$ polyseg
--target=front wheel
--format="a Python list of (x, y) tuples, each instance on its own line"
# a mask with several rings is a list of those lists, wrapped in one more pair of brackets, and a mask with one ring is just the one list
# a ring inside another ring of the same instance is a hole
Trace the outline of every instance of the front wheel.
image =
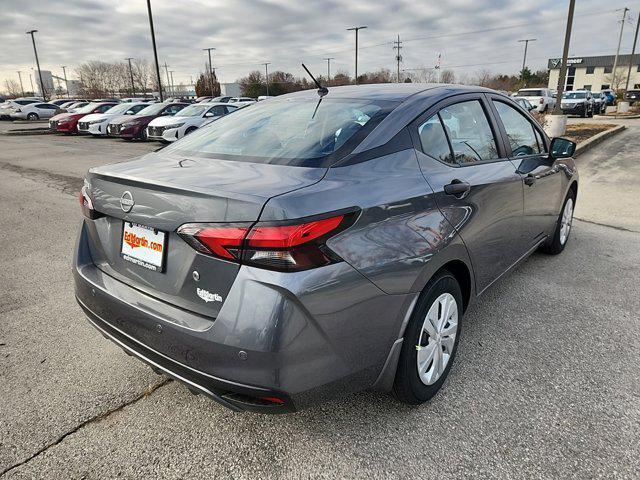
[(575, 194), (572, 189), (566, 197), (561, 213), (558, 218), (553, 236), (550, 241), (541, 248), (542, 251), (547, 254), (556, 255), (563, 251), (568, 241), (572, 225), (574, 208), (575, 206)]
[(33, 112), (27, 115), (27, 119), (30, 121), (35, 121), (39, 119), (39, 115), (37, 113)]
[(443, 384), (451, 368), (456, 352), (460, 335), (463, 303), (460, 286), (454, 276), (445, 270), (435, 276), (425, 288), (416, 306), (405, 332), (402, 348), (393, 389), (394, 394), (399, 400), (409, 404), (416, 405), (426, 402), (436, 394)]

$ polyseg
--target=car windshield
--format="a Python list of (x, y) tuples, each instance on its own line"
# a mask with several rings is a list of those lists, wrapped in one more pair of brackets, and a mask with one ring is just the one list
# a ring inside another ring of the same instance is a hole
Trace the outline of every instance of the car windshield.
[(145, 115), (156, 115), (162, 111), (167, 105), (168, 104), (162, 103), (156, 103), (158, 104), (153, 104), (146, 107), (139, 111), (136, 115), (144, 116)]
[(542, 90), (530, 89), (522, 89), (518, 91), (517, 95), (520, 96), (530, 97), (533, 96), (544, 96), (544, 92)]
[(234, 160), (315, 167), (329, 165), (343, 156), (368, 134), (373, 128), (396, 104), (392, 102), (375, 102), (364, 100), (310, 99), (285, 99), (278, 101), (262, 102), (224, 117), (193, 133), (165, 149), (167, 153)]
[(131, 108), (131, 104), (129, 103), (125, 103), (123, 104), (119, 104), (112, 107), (105, 112), (105, 113), (112, 114), (120, 114), (125, 112)]
[(85, 114), (90, 113), (100, 105), (99, 103), (91, 103), (84, 105), (84, 107), (80, 108), (75, 112)]
[(563, 98), (568, 99), (582, 99), (586, 98), (586, 93), (584, 92), (566, 92), (563, 94)]
[(183, 117), (198, 116), (202, 115), (210, 106), (205, 104), (194, 104), (183, 109), (178, 112), (177, 116)]

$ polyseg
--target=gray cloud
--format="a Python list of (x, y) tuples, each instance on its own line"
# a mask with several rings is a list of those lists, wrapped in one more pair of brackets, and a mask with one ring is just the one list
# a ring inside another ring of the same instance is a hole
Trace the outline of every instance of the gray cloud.
[[(432, 66), (439, 51), (444, 57), (443, 67), (453, 67), (457, 74), (472, 75), (483, 66), (497, 72), (513, 73), (520, 69), (523, 45), (517, 43), (518, 38), (537, 37), (538, 41), (531, 45), (528, 64), (533, 69), (546, 67), (546, 59), (561, 53), (568, 2), (555, 0), (528, 2), (517, 0), (376, 1), (332, 0), (179, 0), (152, 0), (160, 62), (168, 62), (177, 82), (186, 82), (204, 68), (206, 54), (201, 48), (216, 47), (214, 62), (222, 81), (232, 81), (269, 60), (272, 70), (287, 70), (301, 77), (301, 60), (316, 72), (327, 72), (324, 57), (333, 56), (332, 71), (353, 72), (353, 33), (345, 30), (353, 25), (367, 25), (360, 35), (359, 71), (395, 67), (392, 43), (398, 33), (403, 41), (403, 69)], [(35, 27), (42, 68), (61, 73), (60, 65), (67, 65), (73, 78), (73, 67), (84, 61), (95, 59), (112, 61), (131, 56), (153, 60), (145, 1), (59, 0), (0, 0), (0, 90), (6, 78), (17, 79), (17, 69), (27, 73), (35, 66), (31, 43), (25, 31)], [(615, 53), (621, 11), (627, 0), (611, 0), (604, 5), (598, 0), (581, 0), (576, 10), (571, 52), (577, 56)], [(627, 25), (622, 51), (627, 54), (631, 49), (633, 26)], [(465, 33), (484, 29), (491, 30), (481, 33)], [(513, 25), (526, 25), (515, 28), (505, 28)]]

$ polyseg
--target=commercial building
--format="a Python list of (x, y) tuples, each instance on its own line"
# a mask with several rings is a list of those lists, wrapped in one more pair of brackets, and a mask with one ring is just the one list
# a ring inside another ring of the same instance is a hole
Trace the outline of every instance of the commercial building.
[[(568, 66), (565, 90), (587, 89), (596, 92), (611, 88), (615, 90), (624, 89), (626, 85), (627, 76), (631, 55), (619, 55), (615, 78), (613, 74), (613, 67), (615, 59), (614, 55), (588, 57), (576, 57), (568, 58)], [(548, 60), (549, 78), (549, 88), (556, 90), (562, 58), (553, 58)], [(640, 54), (636, 54), (633, 58), (629, 83), (629, 89), (640, 89)]]

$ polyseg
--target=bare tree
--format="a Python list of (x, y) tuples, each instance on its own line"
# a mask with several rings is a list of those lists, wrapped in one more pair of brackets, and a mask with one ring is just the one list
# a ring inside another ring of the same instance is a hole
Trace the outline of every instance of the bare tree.
[(440, 81), (441, 83), (450, 84), (455, 83), (456, 79), (455, 78), (455, 74), (452, 70), (446, 69), (444, 70), (443, 70), (440, 76)]
[(5, 81), (6, 93), (7, 91), (9, 97), (15, 97), (13, 98), (20, 96), (22, 92), (20, 85), (18, 82), (12, 79), (7, 79)]
[(150, 87), (152, 74), (152, 69), (151, 65), (147, 60), (143, 59), (134, 59), (132, 62), (132, 69), (134, 80), (134, 85), (136, 86), (136, 90), (138, 90), (143, 93), (147, 93)]

